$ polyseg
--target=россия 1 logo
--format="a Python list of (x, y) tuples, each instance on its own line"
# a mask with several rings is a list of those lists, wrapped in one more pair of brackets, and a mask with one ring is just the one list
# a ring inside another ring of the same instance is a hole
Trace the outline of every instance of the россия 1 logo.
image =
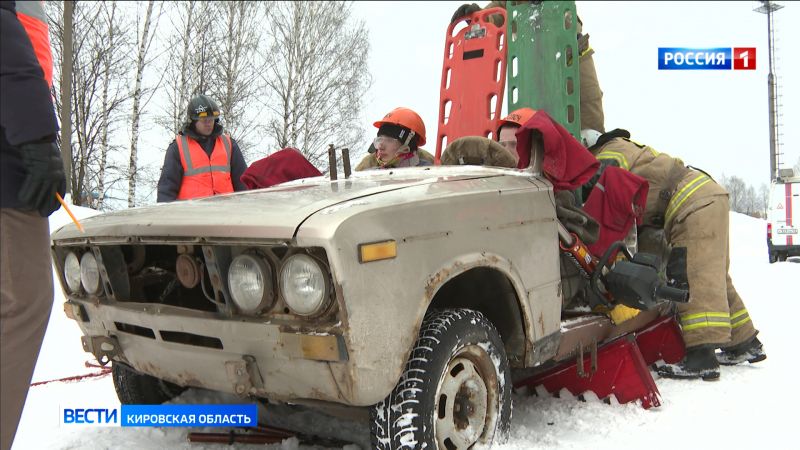
[(756, 47), (740, 47), (734, 48), (725, 47), (721, 48), (658, 48), (658, 70), (756, 70)]

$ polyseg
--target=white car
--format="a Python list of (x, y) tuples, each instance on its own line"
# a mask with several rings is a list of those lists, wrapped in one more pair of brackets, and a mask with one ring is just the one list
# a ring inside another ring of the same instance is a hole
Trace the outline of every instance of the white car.
[[(512, 369), (531, 374), (646, 324), (665, 312), (657, 306), (616, 327), (606, 316), (582, 307), (567, 314), (561, 308), (586, 280), (564, 277), (553, 188), (537, 166), (523, 170), (473, 166), (435, 166), (355, 173), (347, 179), (309, 178), (265, 189), (119, 211), (86, 219), (84, 234), (71, 224), (53, 232), (53, 256), (67, 299), (64, 310), (82, 328), (84, 348), (104, 364), (112, 362), (115, 387), (122, 403), (162, 403), (189, 387), (200, 387), (255, 399), (354, 409), (370, 414), (373, 448), (470, 448), (502, 441), (510, 428)], [(638, 299), (654, 295), (652, 282), (638, 295), (630, 287), (645, 279), (635, 270), (614, 284)], [(657, 279), (656, 269), (645, 269)]]

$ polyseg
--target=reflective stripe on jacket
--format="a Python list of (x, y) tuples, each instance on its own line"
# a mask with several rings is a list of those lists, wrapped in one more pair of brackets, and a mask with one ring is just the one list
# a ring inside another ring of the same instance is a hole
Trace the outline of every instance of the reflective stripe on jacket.
[(614, 138), (592, 152), (600, 160), (612, 160), (618, 166), (646, 179), (650, 185), (643, 221), (645, 225), (662, 227), (668, 230), (678, 214), (699, 198), (717, 195), (727, 195), (726, 191), (705, 174), (686, 168), (681, 160), (659, 152), (648, 146), (639, 144), (624, 138)]
[(231, 178), (231, 141), (228, 135), (224, 134), (217, 137), (210, 159), (198, 142), (183, 135), (176, 135), (176, 141), (184, 172), (177, 198), (179, 200), (183, 200), (210, 196), (220, 194), (233, 192), (234, 190)]
[(16, 7), (17, 17), (29, 37), (37, 59), (43, 71), (44, 78), (52, 89), (53, 81), (53, 59), (50, 44), (47, 20), (44, 10), (42, 1), (20, 1), (16, 2)]

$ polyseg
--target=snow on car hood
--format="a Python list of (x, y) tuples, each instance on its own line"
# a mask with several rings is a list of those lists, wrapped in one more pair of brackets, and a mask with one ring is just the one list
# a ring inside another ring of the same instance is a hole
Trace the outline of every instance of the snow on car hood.
[(167, 237), (190, 237), (291, 239), (299, 225), (308, 217), (318, 211), (345, 201), (418, 185), (500, 175), (501, 169), (462, 167), (432, 167), (355, 173), (351, 178), (332, 181), (325, 177), (303, 179), (270, 188), (216, 196), (200, 199), (167, 203), (112, 212), (92, 217), (81, 221), (86, 233), (81, 233), (74, 224), (69, 224), (52, 233), (53, 240), (83, 238)]

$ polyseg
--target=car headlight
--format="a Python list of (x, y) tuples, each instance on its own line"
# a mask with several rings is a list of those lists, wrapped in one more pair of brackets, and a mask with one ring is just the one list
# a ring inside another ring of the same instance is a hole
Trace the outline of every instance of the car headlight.
[(327, 288), (325, 278), (325, 273), (318, 262), (313, 258), (304, 254), (297, 254), (290, 257), (285, 261), (281, 270), (281, 290), (288, 307), (295, 313), (301, 315), (312, 315), (318, 313), (324, 305), (327, 294)]
[(229, 268), (228, 275), (229, 288), (233, 301), (242, 312), (249, 313), (255, 313), (271, 305), (274, 299), (271, 272), (270, 268), (261, 258), (248, 254), (243, 254), (235, 257)]
[(80, 275), (81, 283), (85, 291), (90, 294), (95, 294), (99, 291), (100, 285), (100, 274), (98, 264), (94, 255), (91, 251), (84, 254), (81, 259), (80, 266)]
[(81, 282), (81, 266), (77, 256), (74, 252), (69, 252), (66, 257), (64, 264), (64, 278), (68, 288), (71, 293), (76, 293), (80, 290)]

